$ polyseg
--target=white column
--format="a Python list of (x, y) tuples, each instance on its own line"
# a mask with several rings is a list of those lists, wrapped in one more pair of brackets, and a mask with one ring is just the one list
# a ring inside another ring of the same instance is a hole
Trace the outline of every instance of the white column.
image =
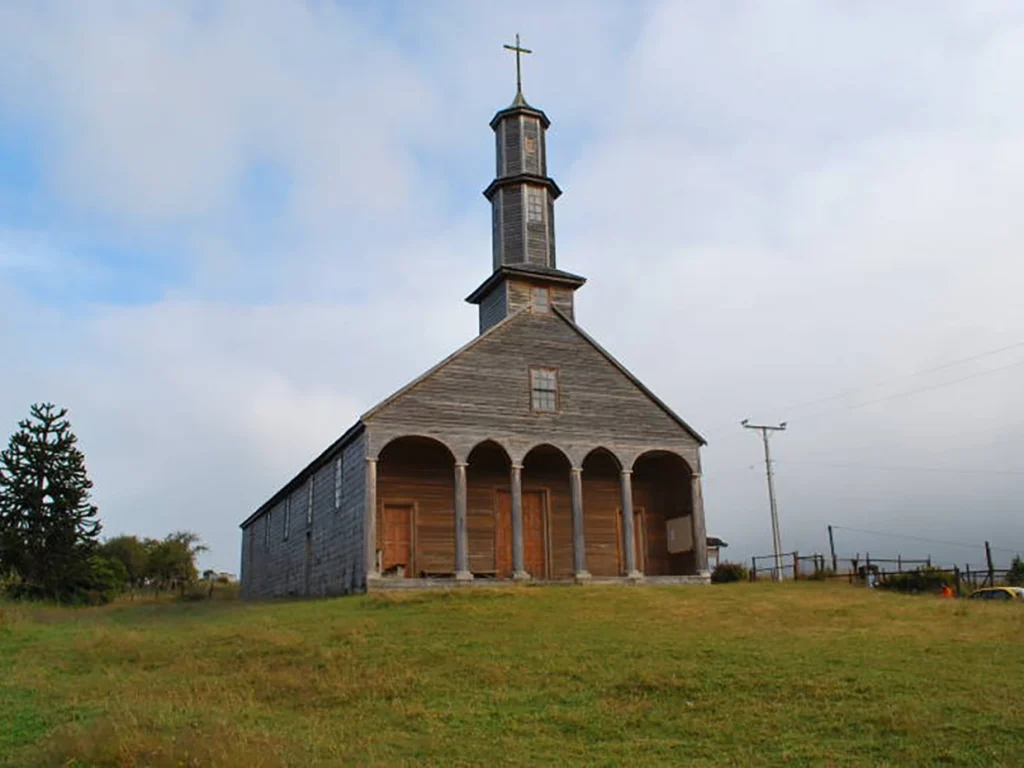
[(521, 484), (522, 466), (514, 463), (511, 467), (510, 480), (512, 541), (513, 580), (528, 580), (531, 575), (525, 571), (524, 562), (524, 547), (522, 509), (522, 491)]
[(467, 464), (463, 462), (456, 462), (454, 480), (455, 536), (455, 580), (460, 581), (471, 581), (473, 577), (468, 566), (468, 536), (467, 513)]
[(643, 574), (636, 568), (636, 551), (635, 546), (636, 536), (634, 528), (634, 515), (632, 485), (632, 471), (624, 469), (620, 474), (620, 489), (622, 517), (621, 523), (623, 532), (624, 560), (626, 576), (633, 579), (643, 578)]
[(572, 467), (570, 481), (573, 536), (573, 552), (574, 576), (577, 581), (590, 579), (591, 575), (586, 570), (582, 491), (582, 469), (578, 467)]
[(707, 537), (701, 485), (701, 473), (692, 473), (690, 481), (692, 505), (691, 518), (694, 547), (694, 566), (697, 575), (708, 575)]
[(381, 578), (377, 550), (377, 459), (368, 457), (365, 461), (364, 518), (364, 551), (366, 578), (368, 583), (372, 580)]

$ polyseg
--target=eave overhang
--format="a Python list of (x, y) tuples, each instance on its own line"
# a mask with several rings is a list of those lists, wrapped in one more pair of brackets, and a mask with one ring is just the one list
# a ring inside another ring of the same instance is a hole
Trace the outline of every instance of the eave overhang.
[(550, 177), (529, 173), (522, 173), (511, 176), (505, 176), (494, 179), (487, 188), (483, 191), (483, 195), (490, 201), (494, 193), (501, 187), (516, 185), (525, 183), (540, 186), (546, 186), (549, 190), (553, 199), (557, 199), (562, 193), (556, 182)]
[(577, 289), (586, 283), (586, 278), (581, 276), (559, 270), (539, 268), (526, 265), (520, 266), (502, 265), (465, 299), (468, 303), (479, 304), (483, 299), (500, 281), (510, 278), (516, 278), (562, 285)]

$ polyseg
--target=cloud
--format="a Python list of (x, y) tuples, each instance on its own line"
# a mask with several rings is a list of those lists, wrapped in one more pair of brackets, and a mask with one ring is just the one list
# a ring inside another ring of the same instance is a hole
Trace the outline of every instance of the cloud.
[[(1019, 348), (919, 375), (925, 369), (1024, 340), (1024, 315), (1017, 300), (1024, 233), (1014, 206), (1022, 196), (1024, 112), (1019, 106), (1024, 16), (1013, 3), (981, 6), (806, 3), (536, 5), (529, 8), (527, 96), (552, 117), (550, 169), (566, 192), (557, 205), (559, 265), (591, 278), (578, 296), (578, 320), (710, 440), (704, 472), (710, 533), (729, 539), (731, 557), (768, 549), (769, 540), (761, 445), (738, 419), (789, 419), (792, 428), (775, 440), (784, 545), (823, 550), (825, 523), (1024, 547), (1024, 534), (1009, 522), (1022, 487), (1010, 458), (1022, 450), (1020, 385)], [(0, 86), (0, 113), (35, 130), (46, 160), (43, 225), (0, 218), (0, 355), (15, 373), (0, 382), (0, 420), (12, 426), (32, 400), (48, 397), (71, 405), (109, 531), (196, 528), (214, 545), (208, 563), (230, 569), (237, 560), (237, 522), (369, 407), (475, 334), (475, 311), (460, 301), (490, 270), (489, 214), (480, 193), (494, 171), (488, 117), (511, 98), (510, 66), (498, 48), (519, 17), (474, 3), (382, 7), (229, 2), (210, 6), (93, 4), (86, 9), (15, 3), (0, 7), (0, 35), (11, 73)], [(858, 539), (841, 535), (840, 548), (922, 555), (914, 541)], [(114, 273), (160, 287), (127, 300), (96, 289)], [(26, 269), (72, 286), (61, 293), (29, 290)], [(977, 374), (976, 378), (860, 407), (855, 405)], [(809, 407), (807, 401), (853, 390), (852, 394)], [(952, 547), (935, 557), (976, 556)]]

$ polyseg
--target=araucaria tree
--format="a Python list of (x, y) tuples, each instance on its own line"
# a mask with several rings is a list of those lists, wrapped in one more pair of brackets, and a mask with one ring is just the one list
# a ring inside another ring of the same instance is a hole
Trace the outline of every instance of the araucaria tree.
[(12, 573), (20, 580), (19, 591), (22, 595), (64, 600), (75, 599), (80, 590), (87, 589), (90, 581), (90, 557), (94, 552), (100, 530), (96, 507), (90, 503), (91, 482), (87, 475), (84, 456), (71, 429), (66, 409), (44, 403), (31, 405), (29, 418), (20, 422), (18, 431), (11, 437), (7, 448), (0, 453), (0, 572)]

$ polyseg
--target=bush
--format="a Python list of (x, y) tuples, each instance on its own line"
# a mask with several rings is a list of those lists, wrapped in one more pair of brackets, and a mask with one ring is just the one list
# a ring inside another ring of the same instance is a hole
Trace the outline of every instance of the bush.
[(745, 566), (739, 563), (725, 562), (718, 563), (711, 575), (711, 583), (724, 583), (746, 581), (749, 577), (749, 573)]
[(923, 567), (915, 570), (892, 574), (888, 574), (877, 582), (876, 587), (908, 593), (931, 592), (939, 592), (943, 585), (954, 586), (955, 580), (953, 574), (931, 567)]
[(1018, 554), (1013, 559), (1009, 570), (1006, 575), (1006, 583), (1011, 586), (1024, 586), (1024, 562)]

